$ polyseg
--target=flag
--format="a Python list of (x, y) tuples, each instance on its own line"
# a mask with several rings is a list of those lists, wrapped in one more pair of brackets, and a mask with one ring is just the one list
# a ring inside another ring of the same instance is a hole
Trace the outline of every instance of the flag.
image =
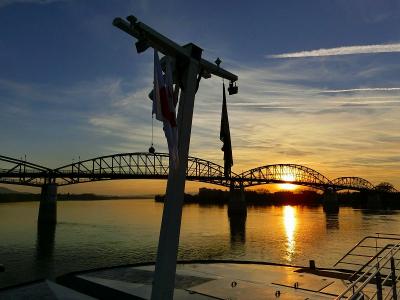
[(223, 99), (221, 119), (220, 138), (220, 139), (223, 143), (223, 147), (221, 149), (224, 153), (224, 173), (225, 177), (230, 177), (231, 169), (233, 162), (232, 150), (230, 133), (228, 116), (226, 100), (225, 86), (223, 83)]
[(170, 167), (176, 169), (178, 165), (178, 133), (175, 108), (176, 104), (174, 98), (171, 63), (169, 57), (166, 57), (166, 67), (165, 76), (163, 75), (159, 58), (158, 53), (155, 49), (154, 52), (154, 75), (153, 104), (152, 113), (156, 115), (156, 119), (163, 122), (163, 129), (167, 140), (170, 162)]

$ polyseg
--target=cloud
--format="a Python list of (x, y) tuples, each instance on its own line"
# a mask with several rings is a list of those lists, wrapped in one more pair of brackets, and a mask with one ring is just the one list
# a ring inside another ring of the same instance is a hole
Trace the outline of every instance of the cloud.
[(329, 90), (322, 90), (321, 93), (340, 93), (359, 92), (365, 92), (363, 91), (369, 92), (380, 91), (389, 92), (396, 91), (400, 91), (400, 87), (393, 87), (389, 88), (359, 88), (347, 89)]
[(19, 4), (17, 3), (23, 4), (27, 3), (44, 5), (45, 4), (50, 4), (55, 2), (68, 1), (66, 0), (0, 0), (0, 8), (8, 6), (14, 4)]
[(0, 102), (3, 104), (17, 106), (21, 109), (30, 110), (33, 112), (39, 107), (44, 111), (52, 111), (52, 113), (63, 113), (61, 110), (75, 111), (76, 113), (101, 109), (101, 106), (110, 104), (117, 105), (121, 99), (125, 97), (123, 90), (123, 85), (120, 79), (116, 78), (110, 78), (94, 79), (91, 81), (77, 83), (68, 87), (26, 82), (19, 82), (6, 79), (0, 78)]
[[(330, 178), (362, 174), (365, 178), (375, 183), (385, 180), (400, 186), (400, 163), (396, 160), (400, 144), (398, 115), (400, 111), (400, 92), (395, 88), (397, 77), (388, 82), (386, 76), (378, 76), (385, 70), (381, 67), (370, 82), (366, 77), (354, 81), (354, 65), (339, 69), (329, 62), (323, 65), (309, 60), (282, 60), (255, 67), (237, 66), (229, 69), (240, 76), (239, 94), (227, 97), (234, 158), (234, 171), (238, 173), (260, 165), (279, 163), (296, 163), (316, 169)], [(104, 154), (123, 152), (146, 151), (151, 142), (151, 103), (147, 97), (152, 84), (152, 64), (150, 62), (138, 71), (139, 79), (113, 77), (109, 78), (99, 78), (66, 86), (53, 86), (49, 84), (26, 84), (0, 79), (0, 101), (2, 108), (9, 107), (8, 111), (0, 111), (2, 117), (11, 120), (4, 122), (3, 136), (19, 119), (18, 126), (34, 127), (38, 132), (48, 129), (61, 134), (66, 143), (52, 147), (53, 139), (46, 139), (46, 134), (37, 142), (38, 147), (28, 152), (45, 162), (48, 155), (55, 155), (63, 161), (70, 160), (72, 153), (88, 158)], [(210, 160), (221, 165), (223, 161), (219, 136), (222, 91), (220, 79), (213, 77), (208, 80), (202, 80), (196, 97), (190, 151), (190, 155)], [(157, 151), (162, 152), (168, 151), (161, 123), (154, 121), (154, 144)], [(9, 144), (29, 148), (28, 137), (16, 136), (8, 138)], [(34, 121), (34, 126), (26, 123), (29, 118), (19, 110), (38, 115), (43, 122)], [(376, 68), (376, 63), (358, 67), (356, 72)], [(12, 153), (11, 145), (8, 150), (2, 153)], [(46, 122), (51, 117), (57, 121)], [(66, 137), (64, 131), (71, 132)], [(361, 164), (360, 158), (366, 158)], [(367, 86), (381, 86), (374, 88)]]
[(400, 43), (395, 43), (393, 44), (383, 44), (369, 45), (347, 46), (339, 47), (313, 50), (296, 52), (270, 55), (267, 55), (267, 58), (292, 58), (315, 57), (333, 56), (344, 55), (358, 54), (379, 53), (385, 53), (400, 52)]

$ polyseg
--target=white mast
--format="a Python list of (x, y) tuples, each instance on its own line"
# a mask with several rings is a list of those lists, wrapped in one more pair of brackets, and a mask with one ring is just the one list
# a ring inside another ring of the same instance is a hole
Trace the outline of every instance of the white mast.
[(170, 168), (169, 173), (158, 247), (158, 251), (151, 299), (156, 300), (173, 299), (177, 258), (182, 212), (186, 174), (191, 132), (194, 101), (200, 77), (209, 78), (211, 74), (227, 79), (232, 83), (238, 80), (237, 76), (201, 58), (202, 49), (193, 44), (181, 46), (142, 23), (133, 16), (128, 16), (126, 21), (120, 18), (115, 18), (112, 24), (137, 39), (136, 46), (138, 54), (151, 47), (166, 55), (174, 58), (176, 63), (176, 71), (182, 86), (177, 120), (178, 124), (178, 137), (179, 165), (176, 170)]

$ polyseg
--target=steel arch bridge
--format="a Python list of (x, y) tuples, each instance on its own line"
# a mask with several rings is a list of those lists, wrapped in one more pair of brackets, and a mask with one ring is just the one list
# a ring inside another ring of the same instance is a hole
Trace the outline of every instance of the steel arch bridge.
[(332, 187), (332, 183), (327, 177), (312, 169), (301, 165), (293, 164), (275, 164), (273, 165), (267, 165), (259, 167), (244, 172), (239, 176), (242, 178), (244, 187), (273, 183), (291, 183), (293, 184), (307, 186), (319, 189), (326, 189)]
[[(4, 156), (0, 156), (0, 183), (33, 186), (42, 186), (49, 183), (54, 183), (60, 186), (89, 182), (109, 180), (128, 179), (167, 179), (169, 171), (169, 154), (159, 153), (138, 152), (109, 155), (72, 163), (55, 169), (45, 167), (25, 161)], [(363, 191), (398, 192), (390, 183), (382, 183), (376, 187), (365, 179), (357, 177), (340, 177), (331, 181), (325, 176), (313, 169), (297, 164), (281, 164), (267, 165), (251, 169), (240, 174), (232, 173), (230, 178), (224, 177), (224, 167), (209, 161), (194, 157), (188, 157), (187, 180), (196, 181), (228, 187), (245, 187), (274, 183), (288, 183), (310, 187), (322, 190), (341, 190), (345, 189)]]

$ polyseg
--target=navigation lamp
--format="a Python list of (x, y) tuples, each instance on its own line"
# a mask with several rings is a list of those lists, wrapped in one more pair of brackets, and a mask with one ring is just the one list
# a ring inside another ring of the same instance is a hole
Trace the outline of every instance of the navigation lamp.
[(155, 152), (155, 148), (152, 146), (151, 146), (148, 151), (150, 152), (148, 153), (154, 154)]
[(236, 85), (236, 81), (235, 83), (231, 81), (229, 84), (228, 90), (229, 94), (229, 95), (233, 95), (238, 93), (238, 86)]
[(219, 57), (215, 60), (215, 64), (219, 67), (222, 61)]
[(137, 53), (141, 53), (145, 51), (150, 47), (146, 40), (145, 39), (142, 39), (138, 40), (135, 44), (137, 52)]

